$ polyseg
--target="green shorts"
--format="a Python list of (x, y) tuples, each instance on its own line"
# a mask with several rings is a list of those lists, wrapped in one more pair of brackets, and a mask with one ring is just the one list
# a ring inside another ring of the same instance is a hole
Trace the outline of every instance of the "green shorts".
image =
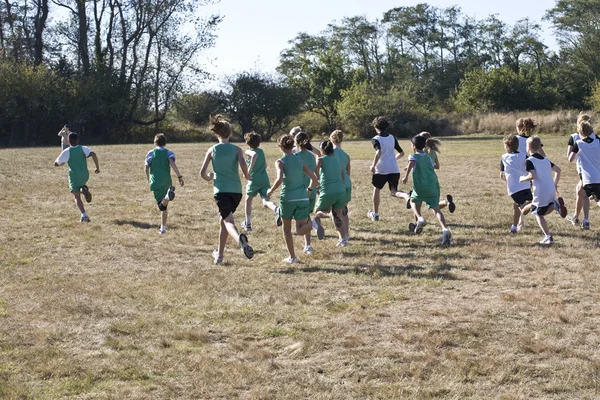
[(270, 187), (270, 185), (269, 184), (263, 185), (259, 185), (253, 184), (251, 181), (247, 184), (246, 189), (246, 195), (249, 197), (253, 197), (257, 195), (258, 194), (262, 198), (269, 199), (268, 195), (267, 197), (267, 192)]
[(315, 208), (316, 200), (316, 195), (313, 199), (309, 198), (309, 204), (308, 209), (309, 207), (309, 214), (312, 214), (314, 212)]
[(281, 218), (287, 220), (295, 219), (296, 220), (302, 220), (308, 218), (310, 213), (308, 200), (302, 200), (300, 201), (287, 201), (281, 202), (279, 207), (280, 213)]
[(346, 202), (345, 203), (346, 196), (346, 192), (341, 192), (337, 193), (327, 194), (320, 193), (317, 203), (317, 209), (320, 211), (329, 211), (331, 208), (336, 209), (344, 209)]
[(169, 187), (161, 187), (156, 190), (152, 190), (152, 192), (157, 203), (160, 203), (165, 197), (166, 196), (169, 189)]
[(345, 202), (346, 204), (350, 202), (352, 197), (352, 188), (351, 186), (346, 188), (345, 197)]
[(87, 181), (83, 182), (74, 182), (70, 180), (69, 181), (69, 185), (70, 193), (77, 193), (81, 191), (82, 187), (86, 185)]
[(415, 203), (420, 203), (425, 202), (429, 209), (430, 208), (438, 207), (439, 205), (439, 196), (440, 198), (439, 192), (426, 196), (421, 196), (413, 190), (411, 197), (411, 200)]

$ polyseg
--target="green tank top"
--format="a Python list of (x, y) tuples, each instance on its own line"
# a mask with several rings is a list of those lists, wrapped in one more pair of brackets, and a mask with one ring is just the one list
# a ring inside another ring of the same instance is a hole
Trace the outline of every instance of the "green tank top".
[(77, 186), (81, 186), (87, 182), (89, 178), (89, 174), (86, 157), (84, 152), (80, 145), (75, 146), (71, 146), (69, 149), (69, 159), (68, 163), (69, 171), (69, 180)]
[[(302, 151), (298, 152), (294, 155), (298, 157), (309, 167), (307, 168), (314, 172), (316, 165), (316, 161), (313, 153), (307, 150)], [(306, 189), (310, 186), (310, 178), (307, 174), (303, 174), (303, 183)], [(316, 189), (310, 192), (309, 199), (315, 199), (317, 194), (317, 190)]]
[(437, 176), (434, 170), (433, 161), (429, 155), (425, 153), (416, 153), (410, 156), (409, 160), (413, 159), (415, 160), (415, 164), (412, 175), (413, 181), (413, 188), (418, 195), (424, 197), (439, 195), (439, 184)]
[(170, 165), (168, 157), (168, 150), (165, 148), (155, 148), (153, 151), (153, 156), (149, 171), (150, 173), (150, 189), (154, 191), (166, 188), (172, 185), (172, 181), (170, 171)]
[(340, 161), (333, 155), (331, 156), (322, 156), (321, 161), (320, 178), (321, 194), (331, 194), (345, 192), (345, 186), (342, 180), (342, 167)]
[[(269, 184), (269, 180), (268, 175), (266, 169), (266, 159), (263, 150), (259, 148), (255, 148), (251, 150), (253, 150), (257, 155), (255, 163), (251, 171), (249, 171), (250, 176), (250, 180), (253, 185), (259, 185), (261, 186)], [(251, 160), (250, 159), (246, 161), (249, 168), (250, 166)]]
[(238, 147), (230, 143), (220, 143), (212, 147), (212, 164), (214, 175), (214, 194), (221, 193), (242, 193), (242, 187), (239, 175), (238, 162)]
[(343, 149), (339, 148), (335, 148), (334, 151), (334, 156), (339, 160), (343, 170), (344, 174), (344, 183), (346, 188), (351, 187), (352, 185), (350, 178), (347, 173), (347, 168), (350, 161), (350, 157), (349, 156)]
[(291, 201), (308, 200), (308, 196), (306, 192), (306, 188), (303, 177), (305, 175), (303, 169), (304, 164), (301, 158), (290, 154), (286, 154), (280, 159), (283, 164), (283, 171), (284, 173), (282, 185), (280, 193), (280, 201)]

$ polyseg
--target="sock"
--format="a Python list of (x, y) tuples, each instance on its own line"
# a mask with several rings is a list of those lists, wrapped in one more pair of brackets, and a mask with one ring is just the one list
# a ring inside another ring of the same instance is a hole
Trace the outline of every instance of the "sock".
[(86, 216), (87, 218), (87, 214), (85, 212), (80, 215), (85, 218)]
[(166, 230), (166, 225), (161, 225), (160, 229), (162, 230)]
[(517, 226), (513, 225), (511, 225), (511, 230), (516, 230), (517, 228)]
[(423, 218), (422, 216), (418, 218), (418, 222), (421, 221), (421, 222), (425, 222), (424, 216)]

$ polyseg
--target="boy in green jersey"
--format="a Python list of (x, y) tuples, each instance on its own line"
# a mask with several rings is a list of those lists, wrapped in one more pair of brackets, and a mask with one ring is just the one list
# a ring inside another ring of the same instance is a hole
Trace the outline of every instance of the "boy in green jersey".
[(69, 133), (69, 141), (70, 147), (64, 149), (55, 161), (54, 165), (57, 166), (68, 164), (69, 168), (69, 180), (70, 192), (74, 195), (75, 202), (81, 213), (80, 222), (91, 222), (85, 211), (81, 197), (82, 193), (87, 203), (92, 201), (92, 195), (86, 184), (89, 178), (89, 172), (87, 166), (87, 158), (92, 157), (96, 167), (94, 172), (97, 174), (100, 173), (99, 165), (97, 155), (89, 148), (85, 146), (80, 146), (77, 133)]
[(412, 172), (413, 182), (413, 187), (411, 197), (411, 207), (417, 219), (417, 221), (414, 231), (417, 234), (421, 233), (423, 227), (426, 222), (421, 213), (421, 206), (424, 201), (431, 210), (432, 210), (439, 221), (442, 228), (442, 245), (446, 246), (451, 244), (451, 231), (447, 229), (444, 216), (440, 211), (439, 202), (440, 191), (438, 178), (434, 170), (434, 162), (430, 156), (425, 153), (426, 138), (417, 134), (412, 140), (414, 154), (410, 155), (405, 175), (402, 181), (403, 185), (407, 182), (409, 174)]
[[(346, 202), (346, 192), (344, 171), (340, 162), (334, 155), (334, 148), (330, 139), (322, 142), (320, 146), (323, 156), (318, 159), (315, 169), (315, 174), (320, 175), (320, 190), (319, 197), (317, 201), (317, 211), (315, 215), (315, 221), (321, 228), (318, 232), (323, 230), (320, 221), (321, 218), (331, 218), (333, 221), (338, 232), (339, 238), (336, 246), (347, 247), (347, 231), (344, 230), (344, 226), (342, 218)], [(320, 240), (323, 238), (318, 236)]]
[(165, 135), (161, 133), (155, 136), (154, 140), (155, 148), (147, 153), (145, 160), (145, 173), (147, 177), (151, 191), (153, 192), (158, 208), (161, 212), (161, 225), (159, 231), (161, 235), (166, 233), (166, 224), (168, 213), (167, 209), (169, 202), (175, 198), (175, 188), (172, 184), (170, 170), (172, 167), (178, 178), (180, 186), (184, 185), (183, 178), (177, 167), (175, 154), (171, 151), (165, 148), (167, 141)]
[[(220, 220), (220, 225), (218, 249), (213, 252), (214, 264), (221, 264), (228, 235), (235, 240), (245, 256), (250, 259), (254, 254), (253, 248), (249, 245), (247, 235), (239, 233), (235, 224), (233, 214), (237, 208), (242, 198), (242, 189), (238, 167), (241, 169), (246, 179), (250, 180), (242, 149), (230, 143), (229, 139), (232, 133), (231, 125), (219, 115), (213, 118), (211, 114), (210, 118), (210, 128), (215, 134), (219, 143), (209, 148), (205, 156), (200, 173), (201, 177), (208, 181), (214, 180), (213, 185), (214, 198), (219, 210)], [(213, 172), (207, 172), (209, 164), (212, 164)]]
[[(310, 142), (310, 136), (306, 133), (301, 131), (296, 133), (294, 140), (296, 149), (295, 156), (301, 158), (304, 163), (306, 164), (310, 171), (314, 171), (316, 166), (315, 149)], [(304, 235), (304, 243), (305, 243), (303, 252), (308, 255), (314, 254), (314, 250), (311, 245), (311, 230)], [(313, 214), (315, 207), (317, 194), (317, 190), (309, 190), (309, 214)], [(324, 231), (322, 227), (316, 224), (313, 219), (313, 229), (317, 230), (317, 234), (323, 237)], [(310, 187), (310, 177), (304, 173), (303, 178), (305, 187)]]
[(342, 148), (342, 144), (344, 135), (341, 130), (336, 130), (330, 134), (330, 139), (334, 148), (334, 156), (336, 156), (341, 163), (344, 173), (345, 193), (346, 191), (345, 206), (342, 215), (343, 229), (346, 233), (345, 240), (347, 241), (350, 239), (349, 234), (349, 227), (348, 204), (351, 200), (352, 188), (352, 183), (350, 178), (351, 172), (351, 162), (350, 157)]
[[(317, 184), (317, 179), (315, 175), (308, 167), (301, 158), (293, 154), (294, 142), (294, 137), (287, 135), (279, 137), (278, 143), (283, 155), (276, 163), (277, 178), (271, 187), (267, 192), (268, 197), (281, 185), (280, 200), (280, 212), (283, 224), (283, 234), (289, 256), (282, 261), (291, 264), (298, 264), (299, 262), (295, 255), (292, 232), (292, 219), (296, 219), (296, 233), (303, 236), (312, 230), (312, 223), (310, 219), (309, 200), (309, 193), (314, 190)], [(310, 178), (311, 182), (309, 187), (305, 186), (303, 178), (305, 174)]]
[(281, 227), (282, 223), (279, 213), (279, 209), (270, 199), (267, 195), (267, 191), (270, 186), (268, 175), (266, 169), (266, 159), (263, 150), (259, 148), (261, 141), (261, 136), (254, 132), (251, 132), (244, 135), (246, 143), (250, 148), (244, 152), (247, 159), (248, 169), (250, 177), (246, 187), (245, 212), (246, 217), (242, 224), (242, 228), (247, 232), (252, 230), (251, 218), (252, 210), (252, 201), (257, 194), (261, 196), (263, 206), (273, 211), (276, 225)]

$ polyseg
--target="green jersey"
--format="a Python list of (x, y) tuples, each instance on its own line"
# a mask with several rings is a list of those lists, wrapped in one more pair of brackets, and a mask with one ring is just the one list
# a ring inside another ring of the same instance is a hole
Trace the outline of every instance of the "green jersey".
[(280, 202), (289, 201), (295, 201), (308, 200), (308, 196), (306, 190), (303, 177), (305, 175), (303, 169), (304, 163), (301, 158), (291, 154), (286, 154), (280, 159), (283, 164), (283, 180), (280, 195)]
[(69, 171), (69, 181), (71, 186), (76, 188), (81, 187), (86, 184), (89, 178), (89, 173), (87, 165), (87, 158), (83, 148), (79, 145), (75, 146), (68, 147), (69, 155), (68, 163)]
[(436, 174), (434, 168), (433, 160), (430, 156), (423, 152), (419, 153), (416, 153), (409, 156), (409, 161), (414, 161), (415, 163), (412, 174), (413, 184), (413, 191), (417, 193), (419, 197), (432, 197), (439, 196), (439, 182)]
[(151, 162), (149, 167), (150, 177), (149, 184), (150, 182), (150, 189), (153, 191), (159, 190), (170, 187), (172, 185), (172, 181), (170, 171), (169, 151), (165, 148), (155, 148), (152, 152)]
[(336, 156), (332, 155), (330, 156), (325, 156), (321, 157), (320, 182), (321, 190), (320, 188), (321, 194), (329, 194), (345, 192), (345, 186), (342, 180), (342, 167), (340, 162)]
[[(251, 149), (256, 153), (256, 159), (253, 168), (249, 172), (251, 185), (255, 187), (269, 186), (269, 180), (266, 168), (266, 160), (263, 149), (258, 148)], [(248, 167), (250, 167), (251, 159), (247, 161)]]
[[(316, 165), (316, 161), (313, 153), (307, 150), (302, 151), (298, 152), (294, 155), (299, 157), (307, 166), (310, 170), (314, 172)], [(310, 186), (310, 178), (307, 174), (303, 174), (303, 183), (306, 189)], [(315, 199), (317, 194), (317, 190), (310, 191), (309, 199)]]
[(347, 173), (348, 165), (350, 162), (350, 158), (349, 156), (343, 149), (339, 148), (335, 148), (334, 151), (334, 156), (339, 160), (343, 170), (344, 174), (344, 178), (345, 188), (351, 187), (352, 185), (350, 178)]
[(230, 143), (220, 143), (212, 147), (212, 165), (214, 173), (214, 194), (221, 193), (242, 193), (242, 187), (239, 175), (238, 147)]

